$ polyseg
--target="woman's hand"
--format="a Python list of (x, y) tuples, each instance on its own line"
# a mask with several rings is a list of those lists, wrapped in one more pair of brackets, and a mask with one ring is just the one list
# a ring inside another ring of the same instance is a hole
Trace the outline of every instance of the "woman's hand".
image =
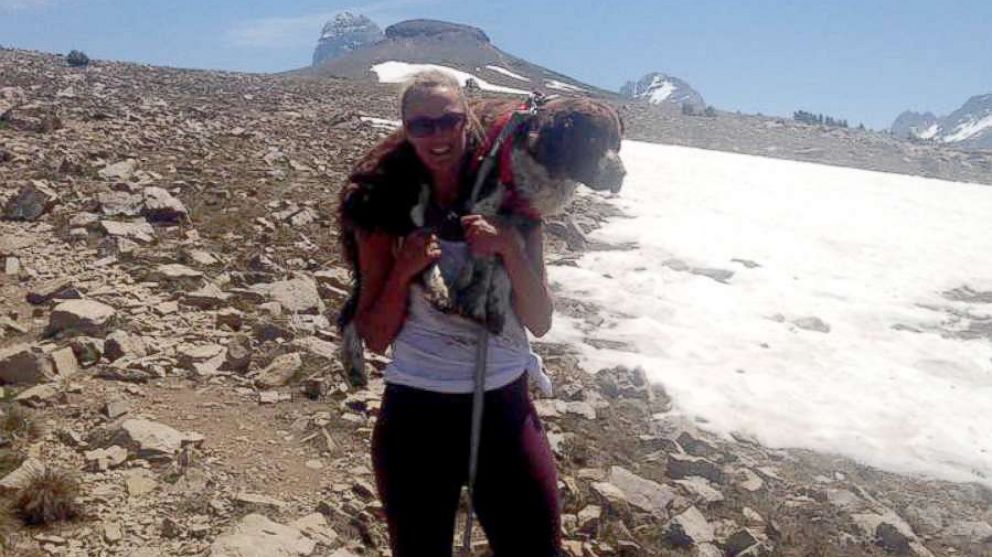
[(411, 280), (417, 276), (426, 268), (441, 257), (441, 249), (437, 238), (433, 233), (420, 229), (410, 233), (403, 240), (399, 248), (393, 270), (404, 280)]
[(516, 234), (515, 230), (508, 228), (501, 224), (495, 224), (482, 215), (472, 214), (461, 218), (466, 240), (470, 247), (471, 253), (477, 257), (481, 257), (497, 255), (505, 256), (510, 248)]

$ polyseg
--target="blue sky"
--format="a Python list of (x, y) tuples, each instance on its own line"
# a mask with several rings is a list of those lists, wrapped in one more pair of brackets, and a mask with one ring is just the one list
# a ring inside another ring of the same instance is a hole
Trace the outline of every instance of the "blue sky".
[(685, 79), (711, 104), (721, 109), (787, 116), (799, 108), (863, 123), (875, 128), (886, 127), (905, 108), (948, 114), (972, 95), (992, 93), (992, 0), (848, 0), (824, 2), (772, 0), (634, 0), (630, 1), (554, 0), (496, 2), (481, 0), (384, 0), (362, 4), (348, 1), (170, 0), (0, 0), (0, 45), (61, 53), (77, 47), (93, 57), (173, 66), (267, 72), (307, 66), (323, 22), (343, 9), (366, 14), (383, 27), (404, 19), (427, 17), (481, 26), (500, 49), (595, 85), (615, 90), (627, 80), (657, 70)]

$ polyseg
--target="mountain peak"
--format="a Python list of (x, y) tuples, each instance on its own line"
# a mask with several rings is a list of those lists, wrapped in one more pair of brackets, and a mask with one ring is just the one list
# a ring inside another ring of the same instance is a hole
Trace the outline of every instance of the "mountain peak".
[(992, 94), (984, 94), (971, 97), (958, 109), (944, 117), (938, 117), (929, 112), (922, 114), (910, 111), (905, 111), (899, 115), (891, 126), (890, 131), (893, 135), (915, 139), (930, 140), (967, 149), (992, 149)]
[(335, 58), (369, 44), (373, 44), (383, 39), (383, 32), (371, 19), (364, 15), (347, 12), (341, 12), (323, 26), (320, 39), (312, 57), (312, 64), (316, 66), (326, 60)]
[(701, 95), (697, 92), (687, 83), (680, 79), (661, 72), (650, 72), (636, 82), (628, 81), (620, 90), (620, 94), (630, 98), (647, 100), (650, 104), (674, 104), (678, 105), (689, 104), (699, 108), (705, 107), (705, 103)]
[(484, 43), (490, 43), (490, 39), (481, 29), (467, 25), (428, 19), (414, 19), (400, 22), (386, 28), (385, 34), (387, 38), (393, 39), (419, 37), (435, 37), (453, 34), (465, 35)]

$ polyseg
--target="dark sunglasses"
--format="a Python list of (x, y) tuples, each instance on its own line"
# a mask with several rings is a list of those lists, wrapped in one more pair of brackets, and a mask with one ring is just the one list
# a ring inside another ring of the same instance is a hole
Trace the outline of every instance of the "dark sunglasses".
[(467, 116), (463, 113), (447, 113), (439, 118), (423, 117), (414, 118), (405, 122), (405, 128), (410, 136), (419, 138), (431, 136), (438, 131), (451, 131), (465, 123)]

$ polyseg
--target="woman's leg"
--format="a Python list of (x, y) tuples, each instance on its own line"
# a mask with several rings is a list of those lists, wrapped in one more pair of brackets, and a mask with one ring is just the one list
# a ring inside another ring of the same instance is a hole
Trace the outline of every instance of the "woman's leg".
[(506, 387), (487, 393), (474, 504), (481, 523), (496, 557), (550, 557), (558, 555), (560, 550), (560, 511), (558, 497), (556, 464), (544, 431), (527, 391), (526, 376)]
[(372, 454), (377, 486), (387, 519), (393, 557), (451, 557), (455, 517), (460, 491), (465, 476), (466, 461), (462, 456), (467, 446), (467, 429), (452, 427), (460, 420), (450, 415), (453, 408), (446, 396), (405, 387), (390, 385), (386, 390), (373, 435)]

